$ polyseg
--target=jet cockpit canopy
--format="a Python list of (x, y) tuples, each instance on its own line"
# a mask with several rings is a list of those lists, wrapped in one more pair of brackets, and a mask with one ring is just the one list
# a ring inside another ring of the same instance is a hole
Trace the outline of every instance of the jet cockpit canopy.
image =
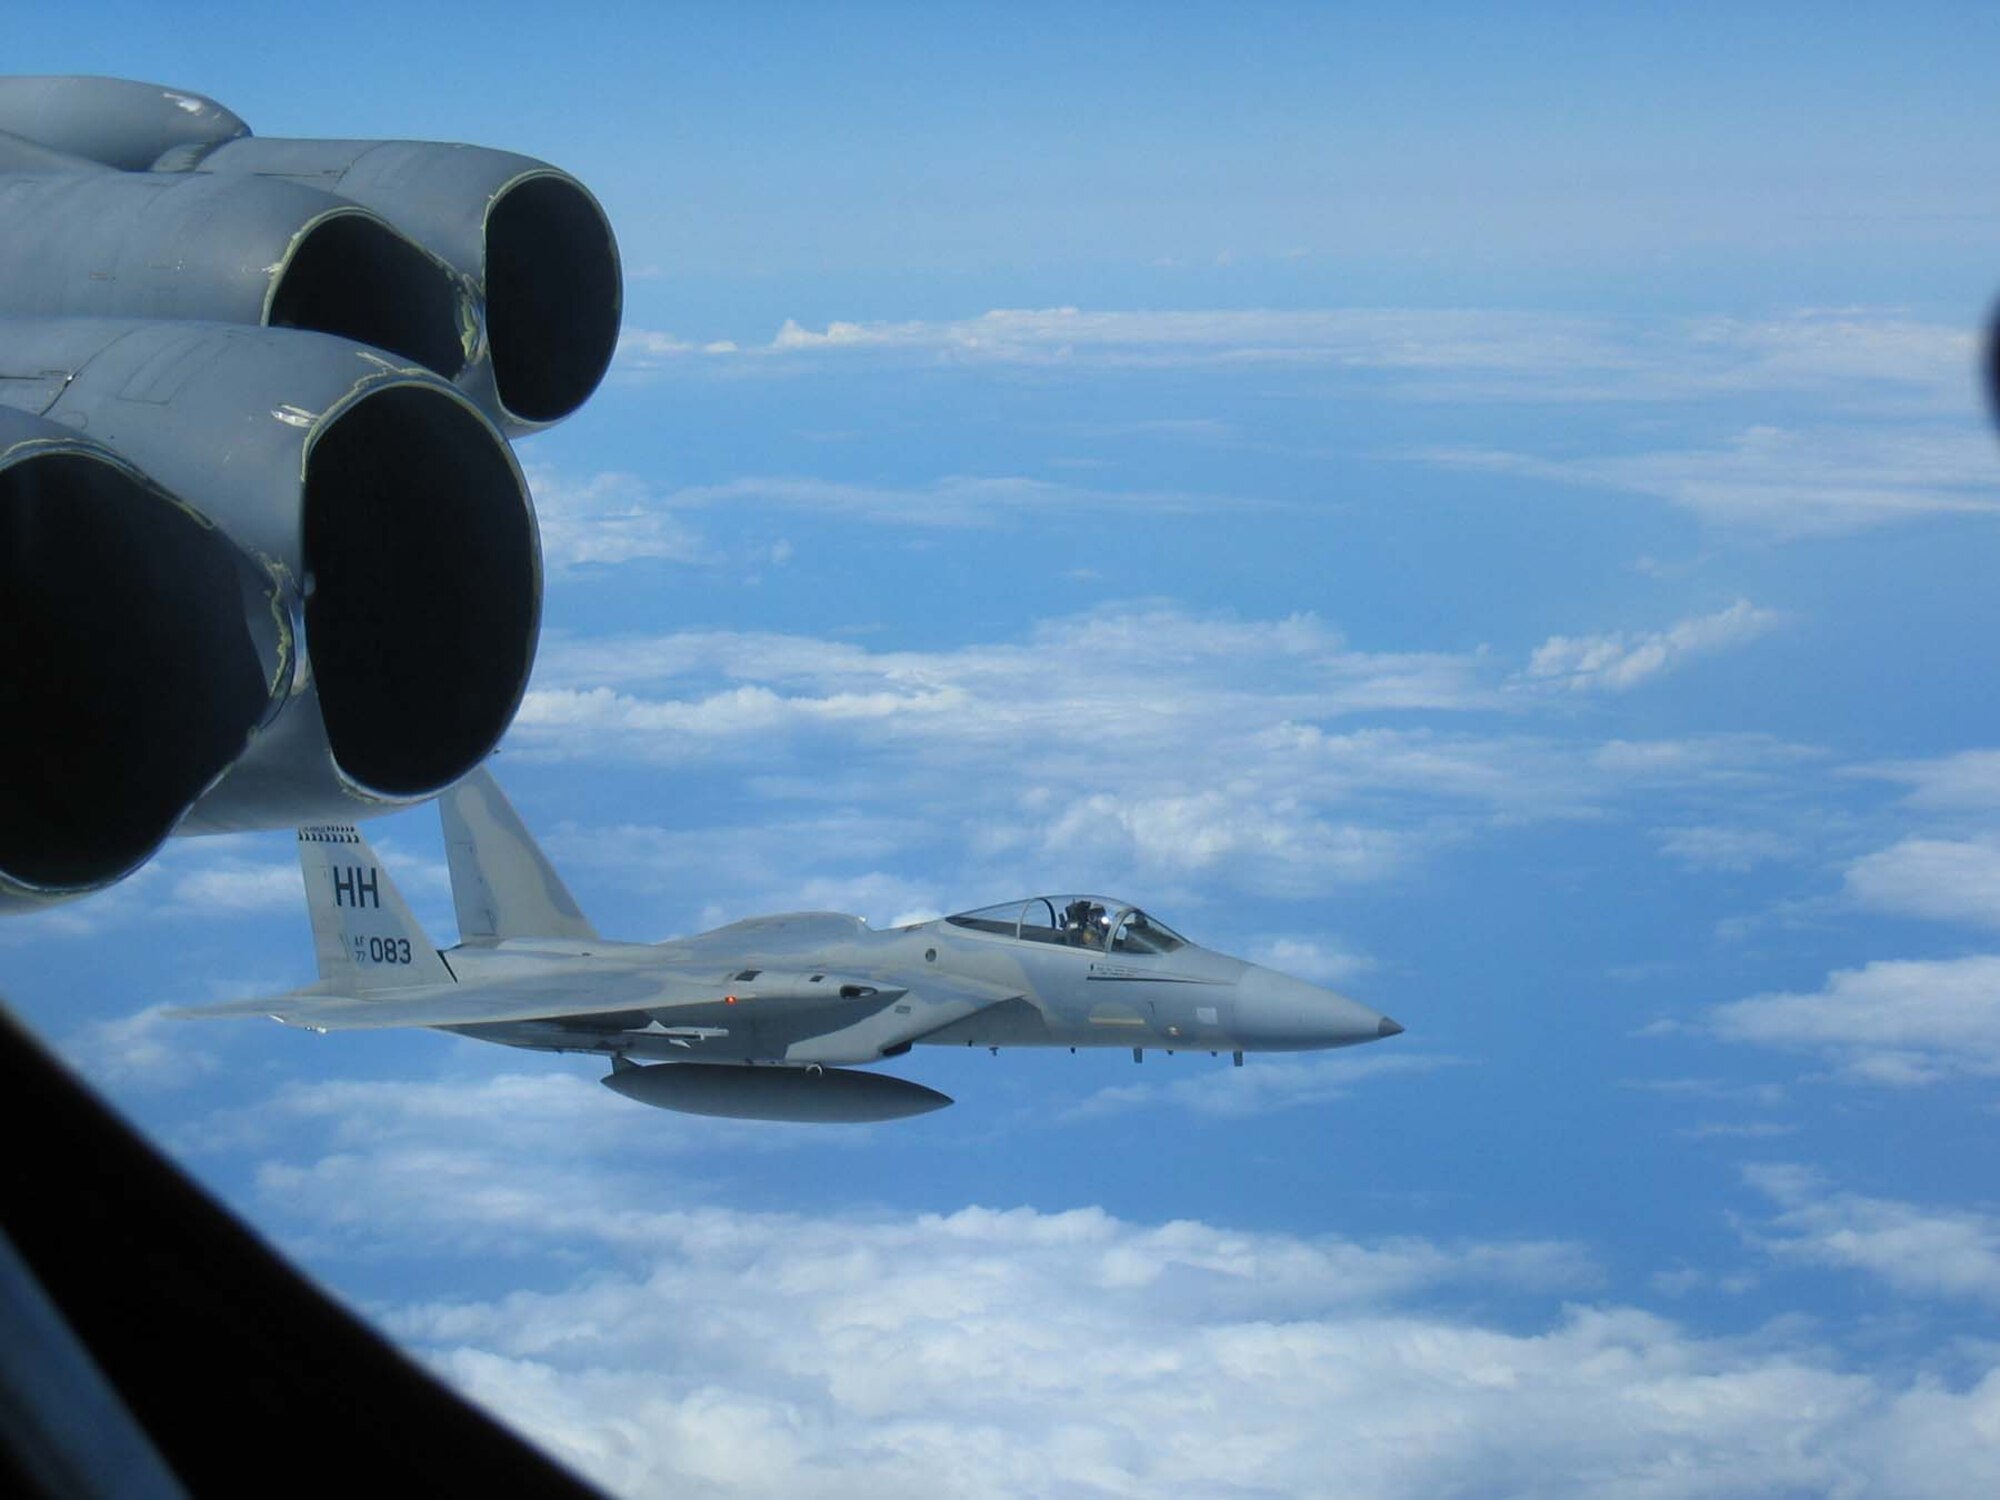
[(1128, 954), (1164, 954), (1185, 946), (1187, 940), (1131, 903), (1116, 898), (1086, 895), (1061, 896), (1051, 895), (1004, 903), (947, 917), (951, 925), (1023, 941)]

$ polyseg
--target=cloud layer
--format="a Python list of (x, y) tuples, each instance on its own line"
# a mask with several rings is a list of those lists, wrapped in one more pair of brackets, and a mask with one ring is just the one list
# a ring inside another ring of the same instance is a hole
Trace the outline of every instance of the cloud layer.
[[(1913, 1369), (1865, 1373), (1785, 1319), (1737, 1337), (1713, 1336), (1604, 1295), (1606, 1277), (1586, 1247), (1562, 1241), (1307, 1234), (1125, 1219), (1098, 1208), (805, 1213), (715, 1207), (689, 1171), (751, 1143), (775, 1150), (798, 1134), (710, 1121), (674, 1133), (575, 1075), (555, 1072), (442, 1081), (339, 1081), (287, 1088), (254, 1110), (216, 1117), (196, 1138), (201, 1151), (258, 1155), (262, 1217), (323, 1260), (418, 1258), (481, 1270), (444, 1295), (377, 1299), (372, 1310), (395, 1338), (555, 1453), (621, 1494), (1295, 1496), (1338, 1476), (1342, 1495), (1771, 1496), (1806, 1493), (1957, 1497), (1995, 1473), (2000, 1374), (1976, 1347)], [(1773, 1209), (1744, 1233), (1761, 1255), (1864, 1276), (1900, 1294), (1992, 1305), (2000, 1295), (2000, 1235), (1993, 1217), (1844, 1193), (1802, 1167), (1760, 1167), (1745, 1174)], [(510, 1266), (503, 1291), (468, 1290)]]
[[(2000, 1421), (2000, 1373), (1953, 1380), (1862, 1375), (1775, 1330), (1742, 1339), (1705, 1337), (1639, 1308), (1586, 1301), (1600, 1275), (1577, 1246), (1548, 1242), (1373, 1241), (1227, 1229), (1197, 1222), (1133, 1223), (1091, 1208), (826, 1216), (671, 1207), (560, 1160), (617, 1150), (617, 1122), (520, 1161), (509, 1140), (548, 1139), (549, 1109), (586, 1126), (597, 1104), (570, 1079), (525, 1099), (517, 1082), (460, 1093), (317, 1090), (301, 1105), (334, 1129), (339, 1155), (262, 1176), (266, 1202), (363, 1248), (446, 1243), (583, 1257), (593, 1271), (545, 1290), (381, 1304), (380, 1318), (454, 1382), (619, 1494), (999, 1495), (1310, 1494), (1337, 1473), (1342, 1494), (1767, 1495), (1876, 1488), (1903, 1496), (1956, 1495), (1993, 1458), (1986, 1434)], [(1790, 1258), (1853, 1205), (1786, 1199), (1773, 1246)], [(1473, 1310), (1492, 1296), (1567, 1299), (1568, 1305), (1515, 1327)]]
[(1980, 955), (1955, 959), (1883, 961), (1831, 974), (1823, 990), (1812, 994), (1785, 993), (1762, 995), (1717, 1007), (1710, 1012), (1709, 1026), (1719, 1038), (1817, 1054), (1853, 1080), (1894, 1085), (1919, 1085), (1959, 1077), (2000, 1075), (2000, 956)]
[(1717, 396), (1739, 399), (1752, 392), (1801, 391), (1940, 400), (1960, 397), (1971, 389), (1976, 340), (1964, 329), (1918, 322), (1894, 311), (1809, 309), (1766, 319), (1619, 320), (1554, 313), (1480, 309), (1362, 308), (1315, 309), (1103, 310), (1059, 307), (991, 310), (976, 317), (945, 320), (833, 321), (816, 330), (788, 319), (767, 344), (727, 342), (698, 345), (659, 331), (628, 329), (621, 338), (617, 366), (627, 372), (681, 367), (696, 359), (736, 366), (795, 367), (798, 360), (894, 359), (965, 365), (1023, 365), (1050, 368), (1249, 368), (1281, 366), (1389, 373), (1402, 391), (1507, 400), (1585, 402)]
[(1523, 676), (1528, 685), (1577, 693), (1626, 691), (1697, 656), (1713, 653), (1752, 641), (1777, 626), (1781, 614), (1740, 599), (1719, 613), (1682, 620), (1665, 630), (1638, 634), (1620, 632), (1582, 637), (1552, 636), (1534, 651)]
[(2000, 514), (2000, 496), (1993, 483), (1990, 437), (1970, 421), (1948, 426), (1899, 422), (1799, 428), (1760, 424), (1740, 430), (1719, 445), (1562, 460), (1502, 450), (1433, 449), (1412, 456), (1434, 463), (1653, 497), (1687, 509), (1711, 525), (1786, 538), (1835, 535), (1928, 515)]
[(654, 1222), (630, 1269), (554, 1295), (401, 1308), (389, 1322), (456, 1382), (621, 1494), (744, 1493), (828, 1496), (1293, 1495), (1318, 1492), (1334, 1474), (1343, 1496), (1486, 1494), (1701, 1496), (1860, 1492), (1954, 1496), (1993, 1462), (1987, 1434), (2000, 1418), (2000, 1372), (1967, 1389), (1856, 1376), (1784, 1340), (1714, 1341), (1632, 1307), (1575, 1307), (1527, 1332), (1373, 1304), (1429, 1282), (1549, 1272), (1549, 1253), (1311, 1244), (1185, 1225), (1135, 1227), (1087, 1210), (1057, 1215), (970, 1209), (937, 1218), (865, 1224), (689, 1215)]
[[(1802, 752), (1755, 737), (1595, 743), (1523, 732), (1507, 722), (1536, 703), (1491, 655), (1359, 651), (1312, 614), (1267, 620), (1195, 615), (1168, 605), (1130, 605), (1039, 623), (1024, 640), (929, 650), (874, 650), (849, 642), (770, 633), (714, 631), (548, 643), (510, 743), (534, 758), (632, 762), (753, 777), (763, 799), (838, 805), (869, 828), (840, 847), (852, 857), (867, 841), (885, 853), (913, 837), (951, 837), (959, 860), (1023, 879), (1058, 864), (1084, 883), (1174, 882), (1195, 872), (1251, 890), (1298, 893), (1396, 875), (1435, 849), (1502, 821), (1583, 817), (1624, 795), (1755, 784)], [(1662, 634), (1583, 650), (1599, 678), (1629, 683), (1695, 654), (1756, 636), (1767, 614), (1744, 604)]]
[(1818, 1173), (1793, 1165), (1761, 1165), (1745, 1169), (1746, 1180), (1772, 1198), (1781, 1211), (1756, 1237), (1765, 1249), (1785, 1260), (1867, 1273), (1903, 1294), (1925, 1299), (1964, 1299), (2000, 1308), (2000, 1216), (1971, 1209), (1927, 1209), (1911, 1203), (1832, 1190)]
[(1860, 905), (1873, 909), (1990, 928), (2000, 927), (2000, 840), (1989, 838), (1966, 840), (1908, 838), (1856, 860), (1844, 872), (1847, 894)]

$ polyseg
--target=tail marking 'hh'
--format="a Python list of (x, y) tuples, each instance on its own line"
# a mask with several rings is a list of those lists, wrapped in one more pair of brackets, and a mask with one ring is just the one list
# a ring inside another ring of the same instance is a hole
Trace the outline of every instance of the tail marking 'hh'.
[(300, 827), (298, 841), (321, 979), (346, 994), (454, 983), (454, 976), (411, 912), (370, 846), (353, 827), (345, 826)]

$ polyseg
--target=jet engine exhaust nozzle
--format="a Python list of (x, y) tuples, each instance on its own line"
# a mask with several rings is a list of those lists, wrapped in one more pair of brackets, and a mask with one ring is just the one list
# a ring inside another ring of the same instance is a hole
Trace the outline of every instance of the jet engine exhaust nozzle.
[(55, 425), (0, 407), (0, 706), (0, 907), (35, 906), (111, 883), (145, 860), (242, 751), (269, 709), (292, 649), (274, 606), (277, 586), (229, 538), (116, 456)]

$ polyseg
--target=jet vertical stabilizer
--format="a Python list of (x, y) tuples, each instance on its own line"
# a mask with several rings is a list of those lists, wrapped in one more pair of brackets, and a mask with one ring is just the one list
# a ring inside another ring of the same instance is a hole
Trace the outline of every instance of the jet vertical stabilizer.
[(297, 834), (320, 975), (331, 987), (345, 994), (455, 983), (452, 972), (435, 949), (368, 844), (352, 826), (301, 827)]
[(489, 772), (481, 767), (439, 800), (461, 941), (468, 944), (491, 943), (507, 938), (528, 937), (598, 941), (598, 935)]

